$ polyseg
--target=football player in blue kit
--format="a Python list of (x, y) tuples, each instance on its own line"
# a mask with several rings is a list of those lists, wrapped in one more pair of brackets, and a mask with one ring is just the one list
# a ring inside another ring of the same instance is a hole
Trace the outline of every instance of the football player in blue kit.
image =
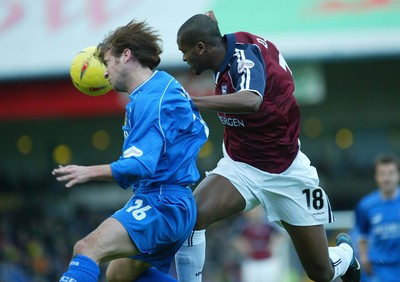
[(338, 235), (335, 247), (328, 247), (324, 224), (332, 222), (333, 217), (328, 197), (320, 186), (317, 172), (300, 148), (299, 136), (300, 128), (300, 110), (294, 95), (294, 83), (291, 71), (279, 50), (272, 42), (247, 32), (239, 32), (221, 35), (217, 21), (212, 16), (199, 14), (188, 19), (179, 29), (177, 35), (177, 44), (190, 68), (193, 73), (199, 74), (206, 70), (213, 71), (215, 82), (215, 95), (200, 97), (192, 97), (195, 106), (202, 110), (215, 111), (224, 127), (223, 146), (223, 155), (216, 168), (209, 172), (196, 188), (194, 192), (198, 211), (195, 230), (176, 255), (176, 262), (179, 281), (186, 282), (200, 282), (205, 255), (205, 229), (215, 222), (262, 205), (266, 211), (269, 221), (277, 221), (287, 230), (293, 242), (300, 260), (309, 278), (315, 281), (331, 281), (340, 276), (344, 282), (360, 282), (360, 267), (354, 253), (350, 236), (344, 233)]
[(399, 185), (400, 179), (400, 163), (397, 156), (390, 154), (384, 154), (378, 156), (375, 163), (375, 179), (378, 186), (378, 189), (362, 198), (358, 204), (356, 210), (356, 225), (359, 236), (359, 245), (360, 261), (366, 274), (370, 280), (365, 281), (378, 282), (382, 281), (389, 282), (395, 282), (400, 280), (400, 189)]
[(133, 21), (125, 26), (121, 26), (107, 36), (98, 46), (97, 56), (106, 64), (105, 77), (109, 79), (115, 91), (129, 93), (129, 101), (126, 107), (126, 116), (123, 128), (124, 140), (121, 158), (110, 164), (89, 166), (69, 165), (54, 169), (52, 173), (58, 181), (65, 181), (67, 188), (94, 180), (116, 181), (123, 189), (132, 188), (134, 193), (125, 206), (103, 222), (91, 233), (76, 243), (74, 247), (73, 257), (66, 272), (62, 275), (60, 282), (90, 282), (98, 281), (100, 273), (98, 264), (110, 261), (106, 274), (108, 281), (177, 281), (168, 274), (173, 257), (181, 245), (188, 237), (194, 227), (196, 216), (196, 208), (190, 185), (198, 180), (199, 174), (196, 165), (198, 152), (208, 137), (208, 128), (195, 108), (188, 94), (174, 77), (165, 72), (154, 69), (159, 65), (161, 51), (159, 35), (144, 22)]

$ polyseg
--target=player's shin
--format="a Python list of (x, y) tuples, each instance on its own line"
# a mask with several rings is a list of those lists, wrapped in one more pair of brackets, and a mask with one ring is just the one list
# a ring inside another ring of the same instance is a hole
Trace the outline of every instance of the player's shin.
[(179, 250), (175, 256), (175, 261), (178, 278), (179, 282), (202, 282), (202, 272), (205, 260), (206, 241), (205, 236), (205, 230), (194, 230)]

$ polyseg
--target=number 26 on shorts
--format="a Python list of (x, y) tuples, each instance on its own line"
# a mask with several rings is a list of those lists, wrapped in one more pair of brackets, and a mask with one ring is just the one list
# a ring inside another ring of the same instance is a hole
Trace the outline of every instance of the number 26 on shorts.
[(143, 200), (139, 199), (138, 198), (135, 202), (135, 205), (132, 206), (127, 209), (126, 208), (126, 212), (131, 212), (133, 217), (137, 220), (139, 221), (144, 219), (146, 216), (146, 211), (150, 210), (152, 207), (149, 205), (143, 206)]

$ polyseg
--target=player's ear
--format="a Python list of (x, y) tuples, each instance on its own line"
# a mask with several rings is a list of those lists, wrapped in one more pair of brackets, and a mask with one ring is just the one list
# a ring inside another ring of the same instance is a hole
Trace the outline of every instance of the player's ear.
[(129, 48), (125, 48), (122, 53), (120, 58), (122, 59), (122, 63), (123, 61), (124, 63), (128, 61), (129, 59), (133, 57), (133, 53), (132, 52)]
[(201, 54), (205, 53), (206, 49), (206, 44), (205, 46), (204, 42), (200, 41), (195, 45), (194, 49), (197, 55), (203, 55)]

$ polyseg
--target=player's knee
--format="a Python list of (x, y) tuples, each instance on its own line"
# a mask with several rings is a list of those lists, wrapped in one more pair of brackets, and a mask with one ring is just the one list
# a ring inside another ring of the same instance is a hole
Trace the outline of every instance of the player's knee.
[(80, 239), (74, 246), (74, 255), (80, 254), (87, 255), (88, 251), (90, 251), (92, 247), (89, 241), (90, 240), (84, 239)]
[(115, 260), (108, 265), (106, 272), (106, 278), (108, 282), (134, 281), (140, 277), (148, 268), (148, 266), (144, 266), (147, 264), (140, 261), (132, 261), (128, 263), (130, 264), (121, 263), (121, 261)]
[(204, 223), (206, 222), (197, 221), (194, 228), (196, 230), (203, 230), (207, 228), (208, 224)]
[(120, 271), (115, 271), (115, 269), (111, 267), (108, 267), (106, 271), (106, 278), (108, 282), (113, 282), (124, 281), (126, 280), (122, 280), (125, 278)]
[(199, 207), (197, 209), (197, 217), (195, 227), (194, 229), (197, 230), (202, 230), (207, 228), (210, 223), (209, 220), (210, 216), (209, 218), (206, 213), (207, 212), (206, 209)]

